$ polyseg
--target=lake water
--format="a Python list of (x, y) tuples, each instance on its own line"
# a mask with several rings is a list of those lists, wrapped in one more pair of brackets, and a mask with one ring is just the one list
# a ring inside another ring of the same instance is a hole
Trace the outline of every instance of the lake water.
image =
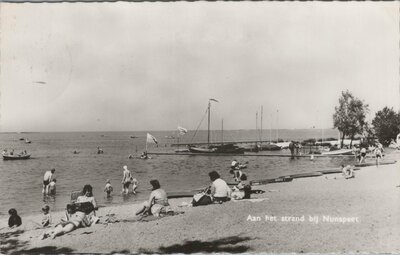
[[(307, 172), (319, 169), (337, 167), (342, 163), (353, 162), (353, 159), (331, 158), (327, 157), (317, 158), (313, 161), (308, 158), (293, 159), (281, 157), (253, 157), (244, 155), (236, 156), (153, 155), (151, 160), (128, 159), (128, 155), (132, 154), (137, 158), (145, 148), (146, 132), (74, 132), (72, 133), (0, 133), (1, 149), (15, 149), (16, 154), (25, 149), (32, 155), (32, 159), (27, 160), (7, 161), (0, 160), (0, 193), (1, 215), (7, 215), (8, 208), (16, 208), (21, 215), (39, 213), (43, 204), (48, 203), (54, 211), (62, 210), (69, 201), (71, 192), (82, 189), (85, 184), (92, 184), (98, 204), (106, 205), (137, 202), (147, 199), (150, 192), (149, 180), (154, 178), (159, 180), (162, 186), (167, 192), (184, 191), (203, 187), (209, 184), (208, 172), (215, 170), (226, 180), (231, 183), (232, 179), (229, 169), (230, 163), (235, 158), (241, 162), (249, 161), (248, 167), (245, 171), (250, 180), (276, 177), (287, 174)], [(292, 139), (301, 140), (312, 138), (321, 139), (322, 130), (309, 129), (311, 130), (273, 130), (271, 134), (275, 140), (278, 134), (281, 139), (288, 140)], [(139, 181), (138, 194), (125, 196), (120, 195), (122, 174), (124, 165), (128, 166), (133, 175)], [(165, 136), (177, 135), (172, 132), (162, 131), (149, 132), (158, 139), (159, 146), (148, 144), (148, 152), (173, 152), (176, 148), (169, 145), (176, 142), (176, 139), (169, 139)], [(57, 181), (57, 193), (55, 197), (43, 197), (41, 192), (44, 171), (56, 168), (55, 177)], [(224, 131), (224, 141), (233, 140), (256, 140), (259, 134), (254, 130)], [(106, 179), (110, 179), (115, 191), (112, 199), (105, 198), (103, 190), (105, 185)], [(207, 131), (199, 131), (194, 141), (206, 141)], [(337, 137), (337, 130), (323, 130), (325, 137)], [(187, 135), (180, 137), (180, 142), (190, 142), (194, 132), (190, 131)], [(213, 132), (214, 141), (222, 137), (220, 132)], [(268, 141), (270, 132), (265, 130), (262, 137)], [(27, 138), (33, 142), (28, 144), (18, 139), (22, 137)], [(104, 154), (97, 154), (97, 145), (104, 149)], [(275, 153), (290, 153), (286, 149)], [(73, 150), (79, 150), (80, 154), (73, 154)]]

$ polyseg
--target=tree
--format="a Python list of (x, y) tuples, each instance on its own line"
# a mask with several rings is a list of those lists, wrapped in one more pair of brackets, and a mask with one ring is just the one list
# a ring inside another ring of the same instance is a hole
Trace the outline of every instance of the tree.
[(386, 146), (389, 145), (392, 139), (395, 139), (397, 134), (400, 133), (400, 112), (396, 113), (392, 108), (385, 107), (379, 111), (375, 114), (375, 118), (371, 121), (374, 128), (376, 136), (381, 143)]
[(339, 99), (339, 106), (335, 106), (335, 112), (333, 116), (334, 126), (336, 128), (342, 133), (341, 148), (343, 147), (343, 142), (346, 136), (351, 138), (350, 146), (352, 146), (352, 142), (355, 136), (362, 133), (366, 124), (366, 114), (369, 112), (368, 105), (361, 100), (355, 97), (347, 90), (346, 91), (342, 91), (342, 95)]

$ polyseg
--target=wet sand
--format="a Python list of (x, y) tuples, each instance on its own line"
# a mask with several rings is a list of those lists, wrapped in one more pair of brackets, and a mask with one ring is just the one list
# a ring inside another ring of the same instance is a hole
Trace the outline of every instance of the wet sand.
[[(40, 222), (41, 214), (23, 217), (23, 226), (13, 231), (5, 229), (0, 230), (1, 253), (9, 253), (17, 251), (63, 253), (73, 252), (102, 253), (122, 252), (127, 253), (144, 252), (148, 253), (237, 252), (316, 252), (320, 253), (337, 252), (400, 252), (400, 204), (399, 200), (400, 192), (400, 168), (398, 163), (389, 165), (366, 167), (356, 172), (356, 178), (345, 180), (338, 174), (333, 174), (310, 178), (296, 179), (289, 183), (279, 183), (253, 187), (253, 189), (263, 189), (266, 193), (251, 196), (263, 200), (254, 202), (248, 201), (229, 202), (221, 205), (213, 205), (198, 207), (179, 207), (183, 202), (190, 203), (190, 198), (170, 199), (173, 209), (184, 213), (176, 216), (170, 216), (147, 222), (137, 222), (134, 213), (139, 205), (128, 205), (100, 208), (97, 215), (103, 218), (107, 214), (114, 214), (117, 219), (128, 221), (109, 224), (97, 224), (91, 227), (78, 229), (54, 240), (38, 240), (44, 229), (32, 229), (36, 227), (32, 221)], [(53, 221), (58, 222), (62, 212), (52, 212)], [(388, 158), (399, 160), (400, 151), (394, 151)], [(7, 219), (2, 218), (0, 228), (5, 227)]]

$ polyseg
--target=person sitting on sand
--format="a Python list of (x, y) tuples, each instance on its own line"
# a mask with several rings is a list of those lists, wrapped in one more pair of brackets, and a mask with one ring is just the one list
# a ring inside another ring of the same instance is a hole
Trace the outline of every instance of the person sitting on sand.
[(225, 181), (221, 179), (219, 174), (215, 171), (213, 171), (209, 173), (210, 180), (212, 181), (211, 188), (211, 193), (214, 202), (219, 203), (225, 202), (230, 200), (231, 192), (231, 190)]
[(70, 232), (78, 228), (83, 227), (91, 226), (95, 222), (89, 222), (87, 218), (85, 213), (80, 211), (77, 211), (75, 206), (72, 204), (68, 204), (67, 207), (67, 220), (60, 223), (55, 226), (53, 230), (46, 232), (42, 234), (41, 239), (44, 239), (50, 236), (52, 239), (56, 238), (56, 237)]
[(50, 225), (52, 221), (52, 218), (50, 213), (50, 209), (49, 205), (46, 205), (42, 207), (43, 217), (41, 223), (42, 227), (46, 227)]
[(43, 178), (43, 186), (42, 193), (46, 195), (49, 193), (49, 185), (52, 180), (53, 176), (54, 172), (55, 174), (55, 170), (54, 168), (49, 171), (46, 171)]
[(144, 202), (142, 206), (136, 213), (136, 215), (147, 215), (151, 214), (157, 217), (162, 216), (171, 212), (172, 212), (172, 208), (171, 210), (168, 200), (168, 198), (166, 192), (162, 189), (158, 180), (151, 180), (150, 183), (152, 186), (152, 191), (150, 195), (149, 200)]
[(90, 213), (89, 218), (90, 219), (92, 215), (94, 216), (96, 215), (95, 210), (97, 210), (97, 204), (92, 191), (93, 189), (91, 185), (87, 184), (83, 187), (82, 194), (82, 195), (77, 198), (76, 203), (83, 203), (90, 202), (93, 206), (93, 213)]
[(354, 178), (355, 178), (355, 176), (353, 168), (349, 165), (346, 166), (342, 165), (342, 172), (345, 179)]
[(131, 177), (131, 173), (128, 169), (126, 165), (124, 166), (123, 167), (123, 177), (121, 182), (123, 186), (122, 189), (122, 194), (127, 194), (129, 193), (130, 179), (132, 176)]
[(113, 187), (111, 186), (110, 179), (107, 179), (106, 184), (104, 190), (105, 193), (106, 191), (106, 196), (109, 197), (111, 197), (111, 194), (113, 190)]
[(55, 195), (56, 193), (56, 178), (55, 178), (49, 183), (48, 187), (49, 185), (48, 194), (51, 195)]
[(11, 208), (8, 212), (10, 216), (8, 222), (8, 226), (11, 228), (19, 227), (22, 223), (21, 217), (18, 214), (16, 210), (17, 209)]

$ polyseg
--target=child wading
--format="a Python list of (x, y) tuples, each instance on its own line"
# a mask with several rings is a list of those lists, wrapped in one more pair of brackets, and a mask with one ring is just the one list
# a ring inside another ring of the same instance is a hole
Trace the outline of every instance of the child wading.
[(111, 197), (111, 194), (113, 190), (113, 187), (112, 187), (109, 179), (107, 179), (106, 184), (104, 190), (105, 193), (106, 191), (106, 196), (109, 197)]

